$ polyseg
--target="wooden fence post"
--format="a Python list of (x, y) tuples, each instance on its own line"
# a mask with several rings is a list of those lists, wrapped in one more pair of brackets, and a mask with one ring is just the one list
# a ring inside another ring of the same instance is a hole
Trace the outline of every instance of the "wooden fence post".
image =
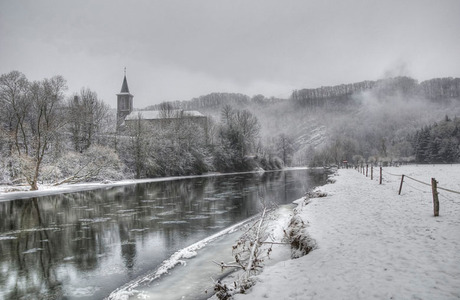
[(436, 216), (434, 217), (439, 216), (439, 202), (437, 188), (437, 182), (434, 178), (431, 179), (432, 187), (433, 200), (434, 216)]
[(404, 176), (406, 175), (402, 175), (400, 186), (398, 194), (399, 196), (401, 193), (404, 180)]
[(373, 166), (371, 166), (371, 180), (373, 180)]
[(382, 167), (380, 167), (380, 175), (379, 184), (382, 184)]

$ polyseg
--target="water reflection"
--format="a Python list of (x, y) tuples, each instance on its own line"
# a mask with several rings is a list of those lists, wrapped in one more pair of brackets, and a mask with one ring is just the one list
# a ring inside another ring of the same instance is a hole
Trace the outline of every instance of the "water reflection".
[(309, 188), (324, 183), (325, 177), (322, 172), (303, 171), (272, 172), (261, 174), (250, 174), (189, 179), (133, 185), (4, 202), (0, 204), (0, 298), (55, 299), (86, 299), (103, 298), (116, 288), (153, 269), (177, 250), (204, 238), (220, 230), (255, 214), (260, 210), (261, 202), (285, 203), (297, 199)]

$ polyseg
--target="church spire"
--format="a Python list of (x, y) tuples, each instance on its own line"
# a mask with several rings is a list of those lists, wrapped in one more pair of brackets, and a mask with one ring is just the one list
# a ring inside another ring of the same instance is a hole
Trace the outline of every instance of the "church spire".
[(128, 93), (128, 94), (130, 93), (129, 90), (126, 77), (126, 66), (124, 69), (124, 79), (122, 85), (121, 92), (119, 93)]
[(133, 110), (133, 96), (130, 92), (128, 86), (126, 76), (126, 68), (124, 68), (124, 77), (121, 90), (119, 94), (117, 94), (117, 132), (127, 115), (129, 115)]

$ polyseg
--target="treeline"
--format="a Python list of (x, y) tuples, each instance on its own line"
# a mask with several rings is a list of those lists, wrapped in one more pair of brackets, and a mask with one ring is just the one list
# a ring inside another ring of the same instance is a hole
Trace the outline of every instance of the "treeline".
[(443, 121), (426, 126), (416, 132), (413, 138), (413, 145), (415, 156), (415, 161), (418, 163), (452, 163), (460, 161), (460, 118), (455, 117), (452, 121), (447, 115)]
[(222, 106), (220, 120), (215, 121), (210, 118), (204, 128), (185, 117), (178, 117), (176, 122), (164, 122), (164, 126), (155, 126), (142, 118), (141, 111), (138, 120), (123, 131), (116, 131), (116, 113), (107, 106), (94, 91), (85, 88), (68, 99), (64, 94), (67, 89), (66, 81), (61, 75), (32, 82), (27, 79), (25, 75), (16, 70), (0, 76), (0, 154), (0, 184), (27, 184), (35, 191), (41, 183), (54, 184), (150, 177), (201, 174), (207, 172), (251, 171), (257, 169), (278, 169), (290, 162), (293, 151), (285, 136), (275, 137), (263, 141), (260, 134), (261, 126), (256, 116), (248, 110), (235, 108), (230, 105)]
[(351, 99), (351, 96), (356, 93), (371, 89), (375, 86), (375, 81), (364, 81), (360, 82), (351, 84), (343, 84), (335, 86), (329, 86), (312, 89), (308, 89), (294, 90), (291, 95), (291, 100), (301, 105), (306, 106), (325, 106), (336, 100), (342, 101), (340, 103), (346, 104), (346, 101)]
[(429, 99), (435, 100), (444, 99), (456, 98), (460, 98), (460, 78), (437, 78), (422, 82), (420, 85), (423, 91), (423, 95)]
[(329, 86), (312, 89), (308, 89), (294, 90), (290, 98), (296, 103), (305, 106), (330, 106), (338, 104), (343, 105), (350, 104), (348, 100), (352, 100), (352, 95), (371, 90), (381, 96), (393, 96), (397, 94), (409, 97), (422, 97), (432, 100), (443, 100), (460, 97), (460, 78), (438, 78), (424, 81), (419, 84), (417, 80), (407, 77), (397, 77), (373, 81), (366, 81), (350, 84), (345, 84), (334, 86)]
[(249, 105), (254, 104), (258, 105), (271, 104), (285, 100), (272, 97), (268, 98), (260, 94), (250, 97), (246, 95), (238, 93), (212, 93), (210, 94), (191, 99), (192, 100), (166, 102), (146, 107), (145, 110), (161, 110), (164, 105), (168, 105), (176, 109), (193, 110), (218, 110), (227, 105), (235, 107), (243, 108)]
[(283, 137), (276, 138), (270, 143), (263, 144), (260, 137), (260, 124), (256, 116), (247, 110), (236, 109), (228, 105), (222, 108), (220, 121), (216, 122), (209, 118), (205, 127), (189, 118), (178, 118), (173, 122), (165, 122), (160, 126), (142, 118), (142, 111), (139, 111), (139, 115), (135, 122), (127, 127), (126, 134), (119, 136), (117, 148), (121, 158), (129, 170), (134, 170), (134, 177), (139, 178), (165, 176), (178, 176), (200, 174), (208, 172), (232, 172), (251, 171), (259, 169), (270, 170), (283, 168), (293, 154), (286, 142), (284, 144), (276, 142), (287, 139)]

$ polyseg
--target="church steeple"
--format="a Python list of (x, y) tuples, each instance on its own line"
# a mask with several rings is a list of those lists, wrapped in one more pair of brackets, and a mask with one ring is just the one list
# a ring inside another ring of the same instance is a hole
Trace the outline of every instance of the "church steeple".
[(126, 77), (126, 67), (124, 70), (124, 77), (121, 90), (119, 94), (117, 94), (117, 130), (124, 121), (125, 117), (131, 113), (133, 109), (133, 96), (134, 95), (130, 94)]
[(129, 93), (129, 90), (126, 77), (126, 66), (124, 69), (124, 77), (121, 90), (120, 94), (121, 93)]
[(125, 74), (121, 90), (120, 94), (121, 93), (129, 93), (129, 90), (126, 78), (126, 76)]

